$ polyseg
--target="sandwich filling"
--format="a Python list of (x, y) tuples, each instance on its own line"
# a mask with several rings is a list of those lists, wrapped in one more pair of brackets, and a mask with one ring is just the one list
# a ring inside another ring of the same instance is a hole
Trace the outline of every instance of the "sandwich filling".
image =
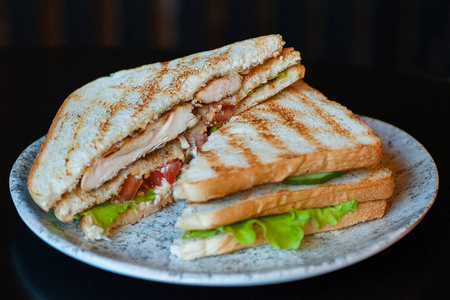
[(95, 206), (85, 212), (78, 214), (78, 217), (89, 216), (92, 218), (95, 224), (103, 229), (103, 233), (105, 233), (110, 225), (123, 213), (130, 209), (136, 209), (136, 206), (144, 202), (150, 202), (157, 196), (158, 188), (173, 184), (176, 180), (177, 176), (181, 170), (182, 164), (181, 160), (177, 159), (151, 172), (148, 177), (137, 177), (129, 174), (123, 183), (119, 193), (103, 203)]
[(351, 211), (356, 211), (358, 203), (354, 200), (337, 205), (323, 208), (316, 208), (301, 210), (291, 209), (289, 213), (269, 216), (247, 220), (207, 230), (202, 230), (186, 231), (183, 236), (184, 239), (195, 238), (205, 238), (213, 236), (220, 233), (231, 234), (240, 244), (249, 245), (255, 242), (257, 234), (257, 230), (263, 230), (265, 239), (272, 246), (281, 249), (296, 249), (299, 247), (304, 235), (303, 229), (307, 223), (313, 220), (319, 230), (326, 224), (336, 225), (341, 217)]
[(187, 129), (193, 127), (198, 121), (194, 114), (192, 114), (193, 106), (190, 104), (183, 104), (175, 108), (162, 116), (154, 123), (148, 125), (144, 131), (135, 137), (127, 139), (127, 142), (122, 142), (120, 147), (114, 146), (117, 150), (107, 152), (103, 157), (99, 159), (90, 167), (88, 167), (81, 180), (81, 189), (84, 191), (89, 191), (97, 188), (107, 181), (113, 178), (122, 169), (134, 161), (144, 156), (148, 153), (162, 146), (177, 137)]
[[(227, 76), (220, 77), (212, 80), (201, 90), (194, 95), (194, 103), (207, 103), (210, 105), (201, 105), (196, 109), (194, 113), (200, 116), (204, 123), (209, 126), (213, 126), (226, 123), (235, 113), (239, 103), (254, 93), (257, 89), (274, 80), (288, 77), (287, 69), (299, 64), (300, 58), (300, 54), (292, 48), (284, 48), (278, 56), (268, 59), (262, 64), (257, 66), (250, 70), (245, 71), (240, 74), (235, 72)], [(257, 99), (258, 103), (269, 97), (263, 97), (262, 99)], [(294, 78), (295, 74), (291, 71), (290, 76)], [(302, 72), (299, 69), (296, 73)]]
[(241, 89), (242, 85), (242, 76), (236, 72), (232, 72), (231, 74), (214, 79), (209, 82), (205, 87), (195, 94), (194, 98), (197, 102), (201, 103), (206, 104), (217, 102), (232, 95), (236, 93)]

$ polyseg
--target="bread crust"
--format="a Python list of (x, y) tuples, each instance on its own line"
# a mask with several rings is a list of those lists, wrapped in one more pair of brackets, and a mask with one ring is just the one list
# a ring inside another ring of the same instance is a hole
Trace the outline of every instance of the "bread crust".
[[(258, 246), (267, 243), (264, 237), (262, 230), (258, 227), (256, 231), (256, 238), (255, 242), (249, 245), (240, 244), (232, 235), (226, 234), (222, 234), (203, 239), (197, 239), (190, 241), (184, 241), (178, 240), (176, 244), (172, 245), (171, 252), (179, 258), (185, 260), (191, 260), (204, 257), (225, 254), (238, 250)], [(387, 200), (376, 200), (360, 203), (356, 211), (351, 211), (342, 217), (336, 225), (325, 224), (322, 230), (318, 229), (312, 220), (304, 226), (304, 235), (309, 235), (320, 232), (340, 229), (360, 223), (379, 218), (384, 216), (387, 204)]]
[(254, 89), (261, 85), (263, 85), (268, 82), (272, 78), (276, 78), (279, 73), (295, 65), (299, 64), (301, 60), (300, 53), (292, 48), (284, 48), (280, 54), (276, 57), (271, 58), (267, 60), (262, 64), (257, 66), (250, 70), (248, 74), (243, 75), (243, 79), (242, 86), (238, 93), (237, 98), (240, 100), (244, 99), (249, 93), (254, 92)]
[(227, 171), (226, 178), (219, 176), (200, 181), (185, 181), (175, 187), (175, 197), (185, 199), (191, 202), (204, 202), (216, 198), (220, 198), (239, 191), (246, 190), (259, 185), (275, 182), (279, 182), (290, 176), (301, 174), (322, 172), (329, 171), (343, 171), (371, 166), (380, 165), (382, 156), (381, 142), (374, 145), (364, 145), (357, 148), (350, 148), (325, 151), (321, 151), (299, 155), (287, 155), (283, 158), (271, 163), (265, 164), (255, 164), (245, 168), (235, 168)]
[(286, 69), (286, 77), (282, 78), (276, 78), (264, 84), (259, 88), (249, 95), (245, 97), (240, 101), (236, 110), (234, 114), (238, 114), (268, 99), (293, 83), (305, 77), (305, 68), (302, 64), (297, 64)]
[(204, 230), (234, 223), (242, 220), (285, 213), (292, 209), (303, 209), (332, 206), (355, 199), (360, 203), (377, 199), (387, 199), (392, 195), (394, 183), (393, 177), (389, 169), (380, 167), (372, 170), (354, 170), (343, 176), (322, 184), (305, 186), (288, 186), (281, 184), (274, 184), (231, 195), (227, 197), (210, 201), (204, 204), (188, 204), (175, 224), (176, 228), (187, 230)]

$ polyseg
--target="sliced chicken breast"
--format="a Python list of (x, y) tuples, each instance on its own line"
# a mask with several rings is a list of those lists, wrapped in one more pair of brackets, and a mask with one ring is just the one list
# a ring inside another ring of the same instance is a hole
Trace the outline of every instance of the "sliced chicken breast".
[(194, 97), (197, 102), (207, 104), (219, 101), (224, 98), (232, 95), (236, 93), (240, 90), (242, 83), (242, 76), (237, 73), (238, 72), (234, 72), (229, 75), (217, 78), (211, 81), (201, 90), (196, 93)]
[(129, 164), (142, 157), (148, 153), (162, 146), (166, 143), (176, 138), (187, 129), (195, 125), (199, 121), (192, 112), (194, 106), (190, 104), (183, 104), (162, 116), (155, 122), (148, 125), (144, 131), (135, 137), (124, 142), (118, 150), (110, 151), (100, 159), (96, 160), (94, 164), (86, 170), (81, 181), (81, 189), (84, 191), (89, 191), (97, 188), (107, 181), (113, 178), (118, 172)]

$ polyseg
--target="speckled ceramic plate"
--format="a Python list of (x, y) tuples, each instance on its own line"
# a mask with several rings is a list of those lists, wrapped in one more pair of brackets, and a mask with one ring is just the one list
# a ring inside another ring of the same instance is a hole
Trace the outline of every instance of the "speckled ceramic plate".
[(302, 279), (326, 273), (354, 264), (375, 254), (390, 246), (404, 236), (416, 226), (433, 204), (438, 188), (438, 175), (436, 166), (432, 158), (423, 146), (411, 136), (399, 129), (381, 121), (366, 117), (362, 117), (382, 139), (384, 147), (384, 162), (393, 171), (395, 178), (395, 189), (390, 206), (384, 218), (337, 231), (322, 233), (306, 237), (298, 250), (277, 250), (267, 245), (235, 252), (230, 254), (191, 261), (182, 261), (171, 255), (169, 249), (173, 239), (179, 236), (180, 232), (173, 226), (184, 205), (179, 202), (148, 218), (134, 225), (125, 227), (118, 231), (111, 242), (91, 242), (84, 239), (81, 229), (74, 224), (63, 224), (50, 215), (43, 212), (33, 202), (26, 187), (26, 181), (30, 167), (41, 143), (41, 139), (32, 144), (20, 155), (12, 169), (10, 179), (10, 186), (12, 198), (21, 217), (30, 229), (44, 241), (58, 250), (76, 259), (99, 268), (128, 276), (157, 281), (182, 284), (228, 286), (239, 286), (278, 283)]

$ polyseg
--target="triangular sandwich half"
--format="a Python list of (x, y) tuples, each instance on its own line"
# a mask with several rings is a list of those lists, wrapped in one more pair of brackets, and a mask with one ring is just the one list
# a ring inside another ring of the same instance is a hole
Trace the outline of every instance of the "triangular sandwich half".
[(185, 230), (184, 238), (176, 240), (170, 251), (182, 259), (192, 259), (222, 254), (249, 247), (257, 246), (268, 242), (277, 248), (298, 248), (303, 236), (324, 230), (334, 230), (384, 216), (388, 198), (393, 194), (393, 178), (391, 172), (381, 165), (382, 147), (380, 138), (364, 123), (345, 107), (329, 99), (300, 80), (268, 100), (239, 114), (211, 135), (198, 154), (184, 171), (174, 187), (175, 197), (189, 201), (175, 227)]
[(242, 102), (250, 106), (266, 99), (304, 75), (304, 68), (300, 63), (300, 54), (290, 48), (283, 48), (285, 43), (280, 35), (270, 35), (235, 43), (218, 49), (203, 52), (166, 62), (157, 63), (117, 72), (89, 83), (75, 91), (66, 99), (57, 113), (33, 164), (28, 181), (28, 187), (33, 200), (45, 211), (54, 209), (56, 217), (65, 222), (71, 221), (78, 215), (98, 205), (111, 200), (122, 205), (119, 211), (148, 206), (142, 199), (126, 204), (134, 199), (133, 192), (147, 196), (145, 202), (150, 199), (162, 199), (154, 202), (155, 206), (126, 221), (132, 222), (162, 207), (159, 203), (169, 203), (172, 199), (170, 189), (159, 185), (155, 188), (141, 187), (153, 171), (158, 172), (163, 182), (169, 181), (185, 161), (187, 150), (192, 151), (203, 142), (208, 127), (227, 122), (230, 117), (238, 111), (238, 105)]

